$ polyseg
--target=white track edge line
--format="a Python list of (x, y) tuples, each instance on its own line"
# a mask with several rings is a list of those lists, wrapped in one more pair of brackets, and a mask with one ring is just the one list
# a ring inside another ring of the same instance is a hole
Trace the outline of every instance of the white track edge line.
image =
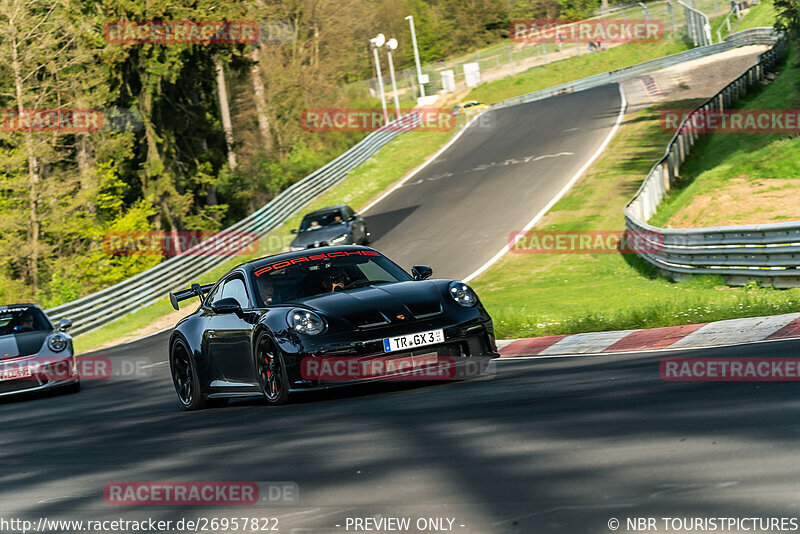
[[(559, 192), (522, 230), (522, 232), (527, 232), (565, 195), (602, 153), (616, 133), (625, 115), (627, 104), (622, 84), (618, 83), (621, 101), (620, 108), (617, 118), (613, 127), (600, 146), (597, 150), (574, 175), (566, 185)], [(507, 253), (509, 249), (508, 242), (504, 247), (489, 260), (475, 271), (462, 280), (467, 283), (480, 275), (489, 268)]]

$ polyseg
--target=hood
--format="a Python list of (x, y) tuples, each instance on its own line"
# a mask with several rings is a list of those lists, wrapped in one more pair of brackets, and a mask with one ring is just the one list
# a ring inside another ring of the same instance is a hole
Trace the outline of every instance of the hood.
[(328, 318), (342, 318), (357, 327), (364, 328), (384, 326), (391, 323), (397, 324), (419, 319), (429, 318), (443, 313), (439, 290), (433, 283), (426, 281), (409, 281), (400, 283), (384, 284), (338, 292), (327, 293), (306, 299), (303, 304)]
[(290, 246), (301, 246), (308, 247), (309, 245), (318, 246), (323, 243), (330, 244), (330, 240), (350, 232), (349, 226), (345, 224), (340, 224), (325, 227), (315, 230), (306, 231), (298, 234), (292, 242)]
[(6, 357), (25, 356), (35, 354), (39, 352), (51, 332), (47, 331), (33, 331), (0, 336), (0, 360)]

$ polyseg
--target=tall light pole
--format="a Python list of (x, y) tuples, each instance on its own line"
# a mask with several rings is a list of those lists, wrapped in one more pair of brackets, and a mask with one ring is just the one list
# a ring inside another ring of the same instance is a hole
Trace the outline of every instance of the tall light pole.
[(379, 61), (378, 48), (384, 45), (386, 41), (384, 34), (379, 33), (375, 38), (369, 40), (373, 48), (373, 52), (376, 69), (384, 119), (387, 125), (389, 121), (389, 118), (385, 96), (381, 70)]
[(401, 113), (399, 102), (399, 98), (396, 84), (395, 71), (394, 71), (392, 55), (391, 51), (397, 48), (398, 44), (396, 39), (393, 38), (387, 41), (385, 45), (387, 49), (388, 62), (389, 66), (395, 105), (396, 109), (396, 118), (400, 119)]
[(410, 15), (404, 18), (409, 21), (416, 66), (418, 82), (420, 89), (420, 93), (421, 97), (426, 97), (425, 93), (424, 84), (422, 80), (422, 75), (419, 55), (415, 31), (413, 16)]

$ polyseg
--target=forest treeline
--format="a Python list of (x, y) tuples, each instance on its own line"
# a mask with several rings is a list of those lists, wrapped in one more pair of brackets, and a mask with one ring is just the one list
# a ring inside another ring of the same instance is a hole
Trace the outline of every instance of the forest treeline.
[[(511, 19), (577, 17), (595, 10), (600, 0), (237, 0), (100, 0), (0, 0), (0, 303), (32, 300), (51, 307), (120, 281), (162, 261), (161, 255), (114, 255), (102, 247), (104, 235), (133, 232), (217, 231), (240, 219), (356, 142), (363, 133), (312, 133), (301, 128), (300, 115), (305, 108), (376, 105), (364, 84), (352, 83), (373, 76), (368, 39), (380, 31), (402, 42), (394, 57), (398, 69), (414, 65), (406, 15), (414, 15), (422, 61), (430, 63), (507, 38)], [(255, 21), (261, 30), (257, 41), (238, 43), (133, 43), (108, 40), (107, 24), (121, 21)], [(39, 110), (48, 110), (73, 128), (32, 127), (29, 118)], [(98, 125), (90, 115), (99, 110), (103, 118)]]

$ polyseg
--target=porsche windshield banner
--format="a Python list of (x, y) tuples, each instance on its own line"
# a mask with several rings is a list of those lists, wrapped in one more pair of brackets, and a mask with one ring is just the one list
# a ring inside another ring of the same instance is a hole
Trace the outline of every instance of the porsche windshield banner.
[(260, 275), (271, 271), (283, 269), (294, 265), (326, 259), (339, 258), (349, 256), (382, 256), (377, 252), (369, 250), (354, 250), (352, 251), (338, 251), (326, 253), (317, 253), (312, 255), (299, 257), (272, 263), (261, 267), (254, 271), (255, 277)]

